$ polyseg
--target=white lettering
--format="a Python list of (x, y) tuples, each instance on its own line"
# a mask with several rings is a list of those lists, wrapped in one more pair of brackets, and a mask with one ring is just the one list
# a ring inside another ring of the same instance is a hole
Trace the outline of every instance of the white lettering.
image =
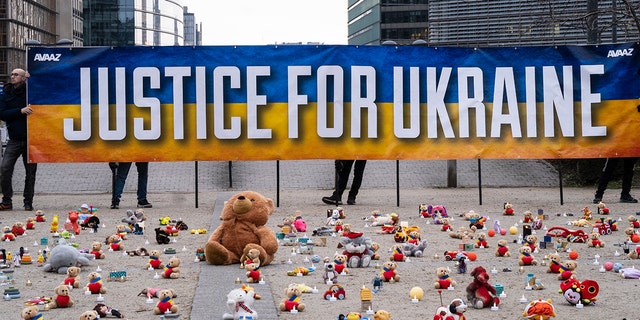
[(419, 98), (420, 90), (419, 67), (410, 67), (409, 95), (410, 93), (409, 108), (409, 126), (405, 128), (404, 123), (405, 119), (404, 106), (404, 96), (403, 71), (402, 67), (394, 67), (394, 88), (393, 92), (394, 100), (394, 133), (397, 138), (415, 138), (419, 136), (420, 132), (420, 103)]
[(298, 89), (299, 85), (298, 78), (304, 76), (311, 76), (311, 66), (289, 66), (288, 69), (288, 138), (295, 139), (299, 137), (299, 106), (308, 104), (308, 95), (304, 95), (298, 94)]

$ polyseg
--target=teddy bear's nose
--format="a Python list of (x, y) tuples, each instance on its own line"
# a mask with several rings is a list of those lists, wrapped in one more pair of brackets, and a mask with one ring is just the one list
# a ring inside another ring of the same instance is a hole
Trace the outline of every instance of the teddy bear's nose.
[(245, 200), (245, 197), (244, 196), (240, 196), (239, 195), (238, 200)]

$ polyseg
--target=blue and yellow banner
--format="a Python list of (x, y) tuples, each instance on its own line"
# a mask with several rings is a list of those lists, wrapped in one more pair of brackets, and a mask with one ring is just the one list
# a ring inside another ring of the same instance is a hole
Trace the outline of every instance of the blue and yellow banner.
[(616, 45), (507, 48), (443, 48), (404, 46), (215, 46), (181, 47), (31, 47), (28, 51), (28, 99), (35, 112), (29, 117), (29, 161), (36, 162), (175, 161), (208, 160), (379, 159), (459, 159), (482, 158), (534, 159), (614, 157), (640, 156), (637, 138), (640, 127), (640, 84), (638, 44), (629, 43)]

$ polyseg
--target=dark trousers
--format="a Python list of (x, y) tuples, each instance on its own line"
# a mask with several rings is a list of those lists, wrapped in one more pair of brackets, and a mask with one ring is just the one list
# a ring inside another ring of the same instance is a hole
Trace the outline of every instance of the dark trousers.
[(12, 184), (12, 179), (16, 162), (21, 155), (26, 172), (23, 195), (25, 204), (32, 204), (34, 195), (34, 191), (36, 176), (37, 164), (33, 163), (28, 163), (27, 152), (27, 141), (13, 140), (9, 139), (7, 144), (0, 167), (1, 174), (0, 185), (3, 194), (2, 203), (7, 204), (12, 204), (13, 189)]
[(355, 199), (357, 195), (362, 182), (363, 174), (366, 164), (366, 160), (335, 160), (335, 166), (338, 177), (336, 189), (333, 194), (333, 198), (342, 199), (343, 192), (346, 188), (352, 167), (354, 168), (354, 175), (350, 190), (348, 195), (348, 199)]
[[(126, 180), (132, 164), (131, 162), (119, 162), (116, 169), (115, 176), (115, 184), (112, 196), (112, 203), (119, 204), (121, 196), (124, 190)], [(147, 199), (147, 190), (148, 172), (149, 162), (137, 162), (135, 163), (138, 174), (137, 199), (139, 201)]]
[(609, 183), (613, 176), (613, 174), (620, 160), (622, 160), (623, 164), (622, 189), (621, 196), (626, 196), (630, 195), (635, 165), (638, 159), (639, 158), (608, 158), (606, 161), (599, 179), (597, 188), (596, 192), (596, 196), (601, 198)]

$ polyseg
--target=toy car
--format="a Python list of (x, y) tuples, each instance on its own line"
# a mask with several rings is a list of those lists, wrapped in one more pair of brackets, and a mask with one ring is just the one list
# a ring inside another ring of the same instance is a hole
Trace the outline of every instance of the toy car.
[[(458, 253), (458, 251), (445, 251), (443, 255), (446, 261), (449, 261), (456, 260)], [(468, 256), (468, 252), (464, 251), (459, 252), (466, 256)]]
[(553, 237), (559, 237), (566, 238), (568, 242), (582, 243), (586, 242), (589, 237), (587, 233), (580, 229), (576, 230), (571, 230), (564, 227), (559, 226), (555, 226), (547, 229), (547, 235)]
[(337, 284), (332, 284), (329, 288), (324, 294), (325, 300), (329, 300), (333, 297), (339, 300), (341, 300), (345, 299), (346, 295), (346, 293), (344, 289), (341, 285)]
[(603, 235), (607, 235), (611, 234), (612, 230), (611, 225), (607, 224), (609, 223), (596, 222), (594, 225), (594, 230), (596, 230), (597, 229), (600, 234)]

